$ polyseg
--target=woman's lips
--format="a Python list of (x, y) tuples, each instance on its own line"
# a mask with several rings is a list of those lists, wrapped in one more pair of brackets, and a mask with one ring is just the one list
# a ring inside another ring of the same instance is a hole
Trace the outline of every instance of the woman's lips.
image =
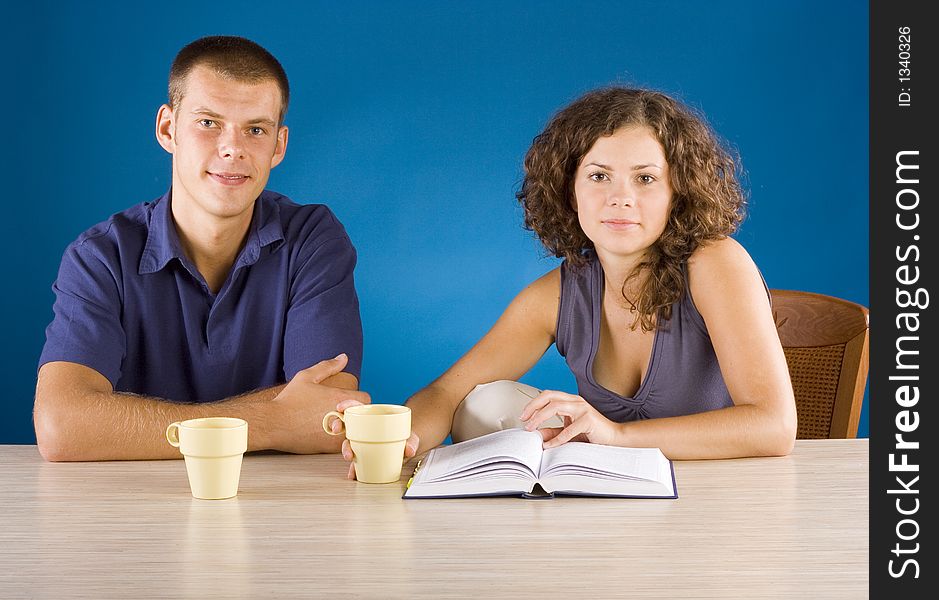
[(617, 231), (628, 230), (632, 228), (638, 227), (639, 223), (623, 219), (614, 219), (612, 220), (606, 220), (602, 221), (603, 225), (612, 230)]

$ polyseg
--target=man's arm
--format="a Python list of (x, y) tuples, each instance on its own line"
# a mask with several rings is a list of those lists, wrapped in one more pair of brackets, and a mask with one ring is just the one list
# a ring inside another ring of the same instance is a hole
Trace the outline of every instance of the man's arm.
[(208, 416), (228, 416), (242, 418), (249, 423), (249, 450), (273, 449), (298, 453), (338, 452), (342, 439), (324, 434), (321, 425), (323, 415), (344, 399), (353, 399), (366, 403), (370, 401), (367, 394), (355, 391), (357, 383), (355, 376), (342, 372), (348, 358), (342, 355), (301, 371), (287, 384), (256, 391), (214, 403), (184, 404), (161, 399), (115, 392), (107, 378), (93, 369), (74, 363), (61, 361), (45, 363), (39, 371), (35, 402), (34, 421), (40, 454), (48, 461), (87, 461), (180, 458), (179, 451), (167, 443), (163, 433), (171, 422)]

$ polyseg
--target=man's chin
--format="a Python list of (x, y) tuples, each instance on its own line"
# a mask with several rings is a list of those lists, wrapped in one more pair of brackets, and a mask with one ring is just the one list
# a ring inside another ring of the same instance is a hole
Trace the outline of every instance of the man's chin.
[(214, 194), (209, 206), (206, 207), (211, 214), (216, 217), (222, 219), (236, 218), (246, 213), (251, 214), (255, 201), (260, 194), (260, 191), (256, 194), (249, 193), (229, 194)]

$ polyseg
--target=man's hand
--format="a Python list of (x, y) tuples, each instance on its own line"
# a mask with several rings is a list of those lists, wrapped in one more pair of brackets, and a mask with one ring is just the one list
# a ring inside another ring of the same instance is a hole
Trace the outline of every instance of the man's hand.
[[(354, 456), (350, 443), (347, 439), (343, 439), (341, 452), (344, 459), (350, 463), (347, 475), (348, 479), (356, 480), (355, 471), (355, 467), (353, 462)], [(409, 459), (415, 457), (419, 444), (419, 438), (417, 434), (412, 432), (406, 443), (404, 454), (405, 463)], [(361, 405), (362, 403), (355, 400), (346, 400), (337, 404), (335, 410), (341, 413), (352, 406)], [(342, 426), (339, 419), (333, 419), (330, 425), (333, 432), (337, 434), (341, 432)]]
[(370, 398), (367, 393), (349, 390), (322, 384), (327, 379), (342, 372), (348, 361), (348, 357), (343, 353), (333, 359), (324, 361), (298, 372), (294, 377), (273, 400), (278, 417), (271, 425), (270, 435), (273, 449), (294, 453), (310, 453), (321, 452), (335, 442), (322, 430), (322, 415), (335, 405), (345, 402), (353, 402), (357, 404), (370, 404)]

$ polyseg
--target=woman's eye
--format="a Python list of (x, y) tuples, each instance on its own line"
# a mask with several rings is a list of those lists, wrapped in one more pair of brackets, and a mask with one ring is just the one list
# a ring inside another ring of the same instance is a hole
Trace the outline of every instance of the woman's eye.
[(638, 178), (640, 182), (647, 185), (655, 182), (656, 179), (652, 176), (643, 174), (644, 175), (639, 175)]
[(597, 172), (589, 175), (589, 178), (594, 181), (604, 181), (608, 180), (607, 174), (603, 173)]

